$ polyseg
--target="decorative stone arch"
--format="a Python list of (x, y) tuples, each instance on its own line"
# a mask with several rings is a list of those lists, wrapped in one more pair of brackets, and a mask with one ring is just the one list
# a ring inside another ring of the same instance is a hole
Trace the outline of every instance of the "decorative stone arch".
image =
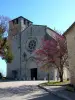
[(35, 57), (32, 57), (28, 58), (28, 59), (26, 63), (26, 78), (29, 80), (31, 80), (31, 69), (38, 69), (38, 65), (37, 65)]

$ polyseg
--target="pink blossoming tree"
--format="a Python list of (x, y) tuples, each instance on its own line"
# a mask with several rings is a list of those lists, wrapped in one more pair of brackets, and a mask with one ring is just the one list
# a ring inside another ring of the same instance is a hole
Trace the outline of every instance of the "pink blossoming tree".
[(52, 38), (51, 40), (47, 40), (43, 39), (41, 43), (41, 48), (37, 49), (35, 52), (36, 56), (36, 60), (40, 63), (42, 64), (41, 69), (48, 70), (48, 82), (49, 80), (49, 72), (51, 67), (54, 67), (58, 69), (60, 81), (63, 82), (63, 68), (67, 58), (67, 52), (66, 39), (62, 36), (58, 34), (56, 34), (55, 39)]

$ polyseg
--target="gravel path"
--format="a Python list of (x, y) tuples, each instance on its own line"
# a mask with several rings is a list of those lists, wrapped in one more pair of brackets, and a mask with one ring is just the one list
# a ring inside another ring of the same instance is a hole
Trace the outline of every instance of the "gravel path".
[(48, 82), (46, 81), (13, 81), (11, 82), (0, 82), (0, 88), (4, 88), (13, 87), (17, 87), (25, 85), (28, 85), (26, 86), (30, 85), (34, 86), (40, 84), (41, 83)]
[[(17, 96), (15, 97), (20, 96), (27, 95), (28, 94), (39, 90), (40, 89), (36, 86), (39, 84), (43, 82), (46, 82), (44, 81), (13, 81), (11, 82), (0, 82), (0, 99), (1, 100), (1, 98), (5, 98), (6, 96), (6, 98), (8, 97)], [(5, 99), (5, 100), (6, 100), (7, 99)]]
[(15, 95), (20, 96), (21, 96), (34, 92), (39, 90), (40, 89), (36, 86), (19, 86), (21, 87), (10, 88), (12, 87), (7, 88), (3, 89), (5, 88), (0, 88), (0, 98), (6, 97), (10, 97)]
[(49, 93), (44, 90), (39, 88), (37, 85), (42, 82), (40, 81), (41, 82), (32, 81), (34, 82), (29, 81), (31, 82), (25, 81), (27, 82), (23, 81), (18, 82), (20, 81), (16, 82), (1, 82), (0, 85), (0, 100), (15, 100), (13, 99), (18, 100), (62, 100), (62, 99), (57, 97), (54, 95)]

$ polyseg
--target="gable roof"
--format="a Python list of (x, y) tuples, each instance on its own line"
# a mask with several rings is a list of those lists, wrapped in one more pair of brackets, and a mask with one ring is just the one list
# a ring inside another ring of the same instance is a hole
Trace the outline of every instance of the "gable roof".
[(20, 17), (15, 18), (9, 21), (17, 20), (15, 19), (22, 18), (26, 20), (31, 22), (32, 24), (33, 22), (27, 19), (22, 16), (18, 16)]
[(59, 35), (59, 33), (51, 28), (50, 27), (46, 27), (55, 33)]
[(70, 29), (75, 25), (75, 22), (73, 22), (73, 24), (63, 33), (64, 37)]
[(60, 34), (51, 28), (46, 25), (41, 25), (33, 24), (33, 26), (42, 26), (47, 28), (50, 29), (50, 30), (58, 35), (60, 35)]

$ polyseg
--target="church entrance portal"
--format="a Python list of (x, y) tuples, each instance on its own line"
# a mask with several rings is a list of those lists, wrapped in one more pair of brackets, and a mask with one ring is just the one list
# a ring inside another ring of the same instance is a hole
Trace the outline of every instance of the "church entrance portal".
[(37, 80), (37, 68), (32, 68), (31, 71), (31, 79), (32, 81), (35, 77), (35, 80)]

